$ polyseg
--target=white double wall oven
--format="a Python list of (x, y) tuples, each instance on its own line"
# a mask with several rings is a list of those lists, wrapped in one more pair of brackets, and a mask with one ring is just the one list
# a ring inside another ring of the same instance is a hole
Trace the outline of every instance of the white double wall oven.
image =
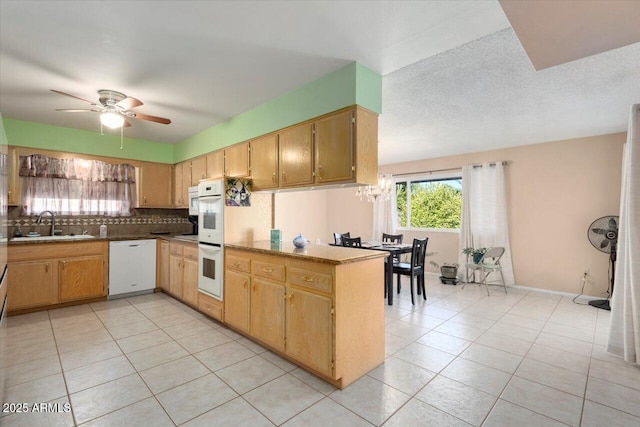
[(219, 300), (223, 300), (223, 276), (224, 212), (224, 180), (200, 182), (198, 186), (198, 220), (199, 264), (198, 286), (199, 290), (204, 292)]

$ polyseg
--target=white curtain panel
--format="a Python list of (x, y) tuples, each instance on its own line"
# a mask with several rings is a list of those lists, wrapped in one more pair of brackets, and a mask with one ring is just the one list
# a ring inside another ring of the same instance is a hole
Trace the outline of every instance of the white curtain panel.
[(398, 225), (397, 211), (396, 206), (396, 187), (392, 175), (382, 175), (383, 178), (391, 183), (391, 192), (389, 201), (382, 197), (378, 197), (373, 203), (373, 227), (371, 240), (376, 241), (382, 241), (382, 233), (396, 234)]
[[(505, 247), (505, 252), (500, 261), (506, 285), (514, 284), (514, 277), (510, 251), (504, 168), (502, 161), (495, 164), (484, 163), (481, 167), (470, 165), (463, 166), (462, 189), (463, 198), (460, 239), (460, 250), (466, 247), (480, 248), (485, 247)], [(459, 258), (460, 269), (459, 274), (459, 279), (466, 280), (466, 272), (464, 266), (467, 261), (467, 256), (460, 253)]]
[(621, 356), (628, 362), (640, 365), (640, 104), (635, 104), (631, 109), (627, 139), (624, 149), (619, 230), (617, 249), (617, 260), (615, 281), (611, 304), (610, 329), (607, 350), (612, 353)]

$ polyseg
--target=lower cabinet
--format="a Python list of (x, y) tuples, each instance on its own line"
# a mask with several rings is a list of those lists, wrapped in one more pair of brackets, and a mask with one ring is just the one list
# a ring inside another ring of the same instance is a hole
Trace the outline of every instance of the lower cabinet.
[(383, 258), (337, 264), (277, 255), (267, 255), (262, 252), (225, 247), (225, 275), (224, 322), (238, 331), (267, 346), (275, 352), (297, 363), (340, 388), (345, 387), (384, 361), (384, 337)]
[(65, 259), (59, 261), (59, 298), (61, 302), (98, 297), (104, 295), (104, 286), (102, 281), (105, 271), (105, 262), (103, 256), (91, 256), (78, 259)]
[(288, 287), (287, 292), (286, 315), (286, 338), (286, 353), (313, 369), (328, 376), (332, 376), (333, 360), (333, 321), (332, 308), (333, 302), (331, 298), (292, 287)]
[(73, 243), (60, 243), (34, 244), (12, 246), (8, 253), (8, 277), (7, 286), (9, 311), (40, 308), (45, 309), (52, 305), (107, 296), (107, 257), (108, 249), (107, 242), (91, 242)]
[(284, 351), (285, 324), (284, 305), (285, 285), (274, 283), (260, 279), (255, 279), (251, 287), (250, 304), (250, 321), (251, 335), (268, 345), (280, 351)]
[(242, 331), (249, 332), (249, 290), (251, 279), (249, 275), (230, 270), (225, 272), (224, 300), (225, 302), (225, 323), (226, 323)]
[(168, 283), (169, 283), (168, 290), (173, 296), (193, 306), (198, 306), (198, 289), (197, 285), (198, 279), (198, 250), (197, 245), (188, 243), (184, 244), (172, 242), (169, 244), (168, 265), (169, 274)]
[(56, 304), (58, 301), (58, 290), (56, 282), (57, 262), (48, 260), (46, 261), (17, 261), (8, 263), (8, 310), (14, 310)]

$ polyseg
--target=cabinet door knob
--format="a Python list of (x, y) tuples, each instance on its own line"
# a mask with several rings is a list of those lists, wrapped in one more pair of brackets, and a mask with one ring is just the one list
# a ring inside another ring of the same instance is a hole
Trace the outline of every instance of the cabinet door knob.
[(143, 203), (146, 204), (147, 203), (147, 199), (145, 195), (143, 198)]
[(45, 265), (45, 271), (47, 274), (49, 269), (49, 265), (47, 262)]
[(247, 289), (247, 283), (246, 279), (243, 283), (243, 288), (246, 289)]
[(283, 182), (286, 182), (286, 174), (284, 170), (282, 173), (282, 178)]
[(267, 273), (271, 273), (274, 271), (270, 268), (263, 267), (263, 269), (262, 267), (263, 272)]
[(293, 304), (293, 298), (294, 294), (293, 291), (289, 294), (288, 299), (290, 304)]
[(320, 180), (324, 177), (322, 176), (323, 174), (323, 169), (322, 165), (318, 165), (318, 177)]
[(272, 175), (272, 183), (275, 183), (276, 181), (276, 175), (275, 171)]

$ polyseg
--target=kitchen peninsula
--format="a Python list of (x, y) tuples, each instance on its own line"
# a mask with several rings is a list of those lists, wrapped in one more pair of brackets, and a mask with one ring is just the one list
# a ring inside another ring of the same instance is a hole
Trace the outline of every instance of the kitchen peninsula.
[(225, 244), (225, 324), (295, 362), (342, 389), (384, 361), (384, 258), (388, 255), (381, 252), (311, 244), (301, 250), (288, 243), (272, 244), (268, 241)]

